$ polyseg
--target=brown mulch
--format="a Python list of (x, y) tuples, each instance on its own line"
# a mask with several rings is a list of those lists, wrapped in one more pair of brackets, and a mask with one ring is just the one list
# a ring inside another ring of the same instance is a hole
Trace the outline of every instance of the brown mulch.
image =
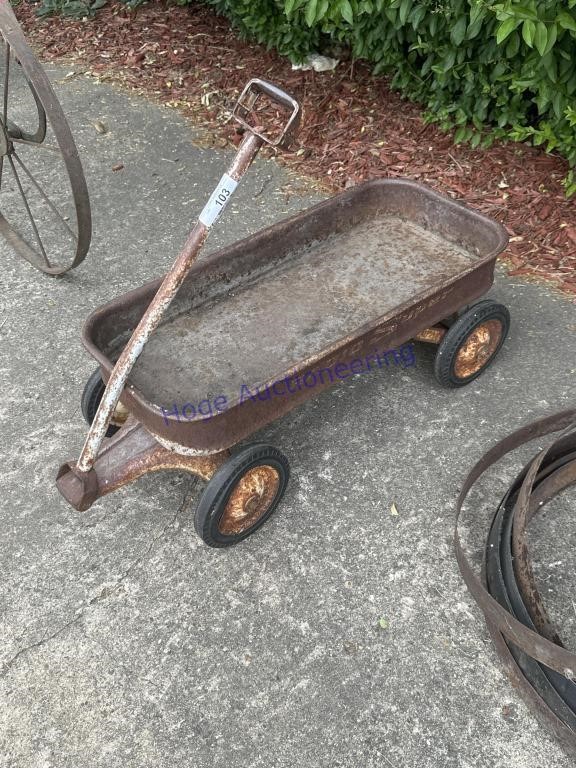
[(423, 121), (421, 109), (388, 89), (385, 77), (374, 78), (365, 64), (342, 62), (333, 73), (295, 72), (288, 61), (258, 45), (239, 40), (228, 21), (202, 5), (172, 6), (156, 0), (133, 11), (115, 2), (103, 8), (94, 19), (80, 21), (60, 17), (38, 20), (29, 4), (20, 3), (15, 10), (31, 43), (46, 60), (66, 59), (76, 71), (119, 82), (152, 96), (194, 118), (218, 146), (238, 139), (228, 118), (230, 108), (243, 85), (251, 76), (260, 76), (277, 83), (301, 101), (304, 111), (297, 153), (282, 156), (284, 163), (335, 191), (368, 179), (387, 176), (415, 179), (464, 202), (504, 223), (512, 238), (505, 257), (512, 275), (537, 276), (552, 280), (564, 290), (576, 295), (576, 198), (567, 201), (560, 182), (569, 169), (564, 159), (522, 144), (498, 144), (486, 150), (453, 145), (452, 136)]

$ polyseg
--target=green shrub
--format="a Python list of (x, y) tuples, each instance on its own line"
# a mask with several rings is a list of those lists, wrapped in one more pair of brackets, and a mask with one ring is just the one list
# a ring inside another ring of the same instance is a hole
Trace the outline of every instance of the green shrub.
[[(496, 137), (528, 141), (562, 153), (572, 165), (576, 165), (576, 0), (528, 0), (496, 2), (489, 0), (204, 0), (231, 19), (244, 35), (260, 41), (297, 61), (313, 50), (322, 52), (337, 44), (348, 47), (354, 57), (372, 62), (375, 73), (391, 74), (393, 87), (426, 106), (428, 119), (438, 121), (444, 129), (455, 127), (455, 142), (469, 141), (473, 146), (490, 144)], [(564, 183), (568, 194), (576, 193), (576, 182), (571, 174)]]
[[(309, 53), (325, 46), (328, 41), (323, 41), (324, 35), (319, 25), (309, 26), (293, 19), (284, 12), (284, 2), (272, 0), (204, 0), (220, 13), (230, 18), (245, 38), (254, 39), (270, 48), (276, 49), (281, 55), (289, 57), (294, 61), (300, 61)], [(180, 0), (185, 4), (187, 0)]]
[[(393, 87), (426, 106), (428, 120), (439, 122), (444, 129), (455, 128), (455, 142), (469, 141), (474, 146), (490, 144), (495, 138), (528, 141), (563, 154), (572, 166), (576, 165), (576, 0), (372, 0), (202, 0), (231, 19), (242, 35), (274, 48), (294, 61), (301, 61), (310, 52), (331, 52), (340, 46), (349, 49), (353, 57), (373, 63), (374, 72), (390, 74)], [(42, 8), (62, 7), (70, 12), (81, 5), (92, 10), (101, 0), (42, 0)], [(568, 194), (576, 193), (576, 176), (572, 171), (564, 182)], [(183, 5), (195, 0), (175, 0)], [(126, 0), (133, 6), (142, 0)]]
[[(36, 10), (37, 16), (45, 16), (57, 13), (76, 18), (80, 18), (94, 15), (96, 11), (106, 5), (107, 0), (41, 0)], [(18, 3), (12, 0), (13, 6)]]

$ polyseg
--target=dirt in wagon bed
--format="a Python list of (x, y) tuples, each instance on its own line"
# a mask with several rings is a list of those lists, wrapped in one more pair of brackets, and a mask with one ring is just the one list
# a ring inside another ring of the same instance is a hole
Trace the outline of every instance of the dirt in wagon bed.
[(303, 175), (314, 178), (328, 191), (337, 191), (372, 178), (401, 177), (416, 180), (464, 202), (504, 223), (512, 239), (504, 258), (511, 274), (551, 279), (560, 289), (576, 295), (576, 198), (566, 200), (561, 183), (569, 168), (562, 158), (520, 143), (498, 144), (487, 150), (454, 145), (451, 136), (424, 122), (421, 109), (390, 90), (384, 77), (373, 77), (367, 65), (342, 61), (332, 72), (293, 71), (289, 61), (256, 44), (240, 40), (228, 21), (202, 5), (172, 6), (164, 2), (151, 2), (132, 11), (117, 2), (107, 5), (91, 19), (80, 20), (58, 17), (38, 19), (32, 6), (22, 2), (15, 9), (30, 42), (45, 60), (67, 60), (75, 72), (121, 83), (181, 111), (204, 128), (205, 143), (218, 147), (240, 139), (229, 119), (231, 107), (245, 82), (256, 75), (276, 83), (302, 101), (303, 121), (296, 153), (278, 156), (281, 162)]

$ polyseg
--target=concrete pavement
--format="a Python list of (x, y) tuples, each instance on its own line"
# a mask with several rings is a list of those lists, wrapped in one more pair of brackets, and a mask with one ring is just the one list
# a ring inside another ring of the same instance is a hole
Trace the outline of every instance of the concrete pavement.
[[(201, 484), (180, 474), (154, 474), (102, 500), (82, 515), (69, 508), (54, 488), (54, 475), (61, 461), (77, 456), (86, 432), (79, 409), (81, 390), (94, 365), (80, 346), (82, 321), (95, 307), (163, 272), (176, 254), (198, 211), (226, 167), (230, 152), (195, 148), (193, 129), (175, 112), (85, 78), (64, 79), (66, 69), (48, 68), (77, 139), (90, 188), (95, 234), (87, 262), (63, 280), (49, 279), (19, 260), (1, 243), (2, 278), (0, 436), (2, 546), (0, 550), (0, 765), (12, 768), (209, 768), (337, 768), (567, 768), (572, 764), (532, 716), (500, 668), (482, 618), (460, 578), (451, 545), (455, 497), (466, 470), (497, 439), (530, 419), (573, 405), (576, 368), (576, 304), (549, 289), (498, 275), (493, 295), (508, 305), (514, 321), (508, 342), (493, 368), (461, 392), (440, 389), (432, 375), (432, 352), (418, 346), (416, 367), (357, 377), (317, 397), (257, 435), (288, 454), (293, 475), (284, 503), (260, 532), (237, 547), (220, 551), (207, 548), (194, 534), (193, 515)], [(237, 239), (314, 202), (319, 196), (268, 159), (254, 167), (212, 236), (211, 247)], [(534, 557), (550, 609), (573, 648), (576, 644), (576, 614), (572, 611), (576, 542), (568, 495), (535, 525)], [(466, 519), (470, 547), (478, 556), (490, 509), (477, 494), (478, 509)], [(480, 486), (495, 500), (516, 464), (510, 462)], [(96, 119), (108, 126), (105, 135), (94, 129)]]

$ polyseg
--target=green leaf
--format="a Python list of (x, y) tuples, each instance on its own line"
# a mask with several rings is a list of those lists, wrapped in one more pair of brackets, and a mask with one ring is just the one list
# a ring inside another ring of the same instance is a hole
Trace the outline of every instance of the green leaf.
[(402, 0), (399, 7), (399, 18), (402, 24), (405, 24), (409, 14), (412, 8), (413, 0)]
[(576, 19), (572, 15), (562, 9), (558, 14), (557, 18), (557, 22), (563, 29), (572, 31), (576, 31)]
[(542, 63), (550, 79), (554, 84), (557, 80), (557, 72), (556, 59), (550, 54), (548, 54), (542, 58)]
[(557, 40), (557, 25), (553, 22), (548, 29), (548, 39), (547, 44), (544, 51), (542, 55), (545, 56), (551, 51), (555, 44)]
[(517, 54), (519, 50), (520, 46), (520, 37), (518, 33), (514, 32), (509, 38), (506, 48), (506, 56), (512, 60)]
[(324, 18), (329, 8), (329, 0), (319, 0), (319, 2), (316, 14), (316, 22), (317, 22)]
[(420, 74), (423, 76), (427, 75), (431, 68), (432, 64), (434, 60), (434, 55), (429, 55), (425, 60), (421, 68)]
[(474, 39), (483, 29), (484, 20), (480, 17), (472, 21), (471, 21), (467, 28), (466, 37), (469, 41), (470, 40)]
[(452, 42), (455, 46), (459, 46), (462, 42), (466, 36), (467, 22), (466, 16), (461, 16), (453, 27), (450, 34), (450, 38)]
[(534, 43), (540, 55), (543, 56), (545, 52), (548, 40), (548, 31), (546, 25), (541, 21), (539, 21), (536, 26), (534, 37)]
[(456, 56), (456, 52), (453, 50), (449, 50), (442, 62), (442, 70), (445, 74), (450, 71), (454, 65), (455, 60)]
[(563, 100), (563, 94), (558, 90), (556, 90), (553, 97), (552, 102), (553, 109), (556, 116), (559, 121), (562, 118), (563, 114), (562, 104)]
[(530, 19), (536, 21), (538, 20), (538, 15), (534, 8), (530, 8), (525, 6), (513, 5), (514, 6), (510, 9), (516, 17), (520, 17), (522, 19)]
[(418, 6), (413, 9), (408, 20), (411, 24), (415, 31), (419, 26), (422, 21), (427, 15), (427, 9), (423, 6)]
[(531, 48), (533, 47), (534, 39), (536, 30), (536, 26), (534, 22), (530, 20), (525, 20), (522, 25), (522, 36), (526, 44)]
[(573, 170), (570, 170), (566, 177), (562, 182), (565, 189), (566, 197), (570, 197), (576, 194), (576, 179)]
[(353, 10), (349, 0), (341, 0), (340, 5), (340, 12), (345, 21), (346, 21), (350, 24), (353, 24), (354, 20)]
[(286, 16), (290, 16), (294, 10), (298, 0), (286, 0), (284, 7), (284, 11), (286, 15)]
[(454, 139), (454, 144), (458, 144), (465, 140), (467, 134), (467, 130), (466, 126), (463, 126), (459, 127), (455, 134)]
[(470, 11), (470, 26), (474, 25), (485, 16), (485, 7), (483, 3), (477, 0), (475, 4), (471, 6)]
[(496, 43), (501, 44), (508, 36), (517, 27), (519, 23), (517, 19), (512, 18), (508, 18), (499, 26), (496, 35)]
[(308, 0), (305, 15), (305, 20), (309, 28), (315, 23), (316, 16), (316, 12), (317, 8), (318, 0)]

